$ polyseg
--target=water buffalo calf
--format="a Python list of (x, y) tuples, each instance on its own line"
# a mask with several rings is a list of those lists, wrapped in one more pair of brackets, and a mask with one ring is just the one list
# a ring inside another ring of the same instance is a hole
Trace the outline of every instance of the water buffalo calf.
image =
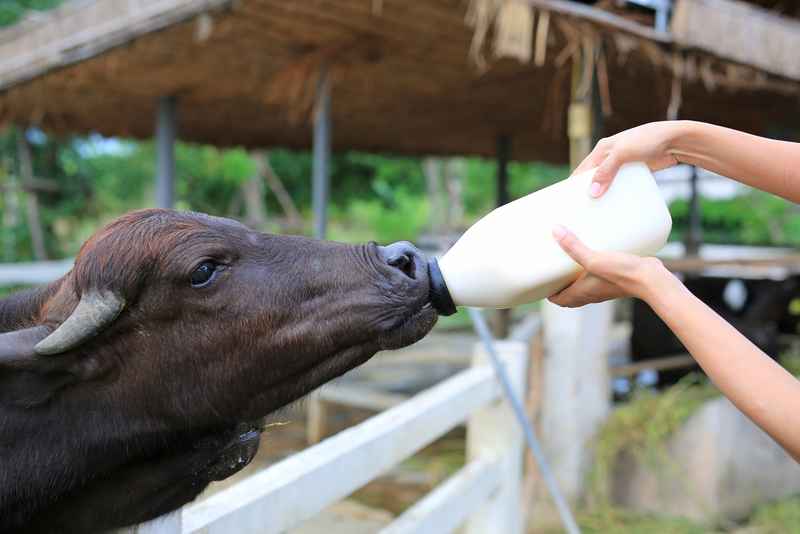
[(125, 215), (106, 226), (84, 244), (70, 273), (46, 287), (16, 294), (0, 302), (0, 532), (99, 532), (148, 520), (189, 502), (213, 480), (224, 478), (248, 463), (258, 447), (259, 419), (369, 359), (379, 350), (403, 347), (422, 338), (434, 325), (438, 314), (430, 304), (427, 261), (409, 244), (357, 246), (255, 232), (232, 220), (167, 210), (142, 210)]

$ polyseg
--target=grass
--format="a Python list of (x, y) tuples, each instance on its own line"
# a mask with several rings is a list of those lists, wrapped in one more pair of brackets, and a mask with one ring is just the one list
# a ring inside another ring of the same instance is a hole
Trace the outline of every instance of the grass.
[[(614, 508), (608, 508), (602, 511), (579, 513), (576, 519), (584, 534), (722, 534), (726, 533), (739, 534), (800, 534), (800, 495), (758, 506), (745, 523), (722, 529), (715, 529), (688, 519), (673, 517), (663, 517), (629, 512)], [(560, 527), (540, 532), (537, 534), (555, 534), (563, 532)]]
[(668, 457), (665, 447), (667, 439), (707, 401), (720, 395), (719, 391), (711, 384), (695, 375), (689, 375), (679, 383), (660, 393), (644, 390), (635, 393), (631, 401), (614, 411), (598, 435), (595, 445), (595, 461), (589, 481), (590, 485), (588, 500), (590, 507), (601, 510), (607, 508), (611, 501), (610, 490), (616, 462), (624, 450), (639, 459), (659, 467), (665, 465)]
[(758, 507), (752, 515), (748, 525), (756, 530), (752, 534), (800, 534), (800, 496), (794, 496), (794, 497), (771, 503), (766, 504)]
[[(601, 512), (587, 512), (578, 514), (576, 520), (584, 534), (710, 534), (708, 528), (690, 520), (682, 518), (668, 518), (637, 514), (617, 509), (609, 508)], [(557, 534), (564, 531), (559, 527), (546, 530), (540, 534)]]

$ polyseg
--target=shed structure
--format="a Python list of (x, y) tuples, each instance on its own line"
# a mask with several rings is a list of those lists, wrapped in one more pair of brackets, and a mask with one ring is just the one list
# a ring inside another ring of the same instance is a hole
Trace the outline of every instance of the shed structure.
[[(160, 98), (174, 97), (181, 139), (224, 146), (309, 148), (312, 140), (310, 118), (319, 76), (328, 73), (331, 93), (332, 148), (411, 154), (452, 154), (495, 155), (498, 135), (509, 136), (513, 159), (568, 162), (567, 110), (573, 91), (573, 62), (583, 65), (575, 85), (580, 92), (590, 91), (594, 72), (604, 133), (673, 115), (718, 123), (755, 133), (789, 132), (800, 120), (796, 66), (782, 70), (760, 60), (764, 53), (740, 54), (724, 40), (743, 42), (743, 35), (725, 35), (717, 29), (713, 43), (698, 37), (698, 16), (744, 7), (778, 21), (784, 35), (800, 35), (798, 20), (730, 0), (679, 1), (674, 4), (676, 33), (653, 30), (651, 12), (616, 7), (619, 2), (598, 2), (593, 6), (567, 0), (293, 0), (74, 0), (51, 12), (36, 15), (0, 33), (0, 121), (36, 125), (56, 133), (89, 133), (138, 138), (152, 138)], [(753, 50), (776, 45), (772, 42), (746, 42)]]
[[(800, 34), (797, 4), (778, 0), (575, 1), (548, 0), (72, 0), (54, 11), (34, 16), (0, 32), (0, 123), (36, 126), (55, 134), (96, 132), (110, 136), (159, 139), (159, 204), (171, 203), (172, 145), (175, 139), (224, 146), (314, 148), (315, 234), (324, 236), (328, 157), (332, 150), (359, 150), (400, 154), (498, 156), (498, 203), (508, 201), (505, 164), (511, 159), (577, 164), (597, 138), (649, 121), (680, 117), (702, 120), (754, 133), (797, 140), (800, 121), (800, 88), (793, 44)], [(547, 383), (540, 404), (555, 407), (540, 417), (557, 459), (555, 468), (568, 496), (577, 499), (585, 470), (587, 445), (608, 411), (608, 369), (604, 359), (612, 313), (608, 305), (566, 311), (545, 305), (547, 363), (538, 384)], [(674, 15), (668, 30), (660, 29), (664, 18), (641, 5), (664, 5)]]

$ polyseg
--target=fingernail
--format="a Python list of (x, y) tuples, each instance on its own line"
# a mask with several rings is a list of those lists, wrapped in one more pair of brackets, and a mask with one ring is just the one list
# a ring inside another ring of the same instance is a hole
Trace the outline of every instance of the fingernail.
[(564, 226), (556, 224), (552, 229), (553, 236), (558, 240), (562, 239), (567, 234), (567, 230)]
[(592, 182), (591, 186), (590, 187), (590, 196), (596, 198), (600, 196), (602, 189), (602, 185), (598, 182)]

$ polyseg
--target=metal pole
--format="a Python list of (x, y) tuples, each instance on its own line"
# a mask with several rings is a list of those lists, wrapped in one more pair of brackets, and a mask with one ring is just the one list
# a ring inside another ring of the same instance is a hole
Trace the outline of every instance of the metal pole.
[(494, 346), (494, 342), (487, 323), (480, 311), (474, 308), (469, 308), (468, 310), (476, 331), (483, 342), (497, 378), (523, 432), (527, 446), (533, 455), (539, 467), (542, 477), (555, 504), (567, 534), (580, 534), (580, 530), (566, 500), (563, 496), (553, 473), (539, 443), (532, 426), (527, 417), (521, 401), (514, 392), (504, 366), (501, 361)]
[(312, 187), (314, 222), (314, 236), (319, 239), (324, 239), (326, 234), (327, 216), (327, 208), (329, 192), (330, 172), (331, 142), (330, 85), (327, 68), (323, 66), (318, 82), (313, 122), (313, 180)]
[(500, 135), (497, 139), (496, 158), (497, 156), (496, 193), (496, 201), (498, 207), (508, 203), (510, 199), (508, 184), (508, 164), (510, 157), (510, 145), (511, 147), (510, 137), (506, 135)]
[(175, 96), (164, 96), (159, 99), (157, 117), (156, 131), (157, 159), (157, 171), (155, 197), (157, 207), (166, 208), (174, 207), (174, 189), (175, 167), (174, 148), (177, 131), (177, 100)]
[[(506, 204), (510, 201), (508, 165), (511, 155), (511, 138), (507, 135), (498, 135), (496, 146), (496, 202), (497, 208)], [(491, 317), (492, 330), (495, 337), (503, 339), (508, 336), (511, 319), (511, 309), (499, 309), (494, 312)]]
[(690, 181), (691, 187), (691, 192), (689, 210), (689, 220), (688, 229), (685, 242), (686, 256), (694, 256), (698, 255), (702, 236), (701, 215), (700, 211), (697, 168), (692, 165), (692, 172)]

